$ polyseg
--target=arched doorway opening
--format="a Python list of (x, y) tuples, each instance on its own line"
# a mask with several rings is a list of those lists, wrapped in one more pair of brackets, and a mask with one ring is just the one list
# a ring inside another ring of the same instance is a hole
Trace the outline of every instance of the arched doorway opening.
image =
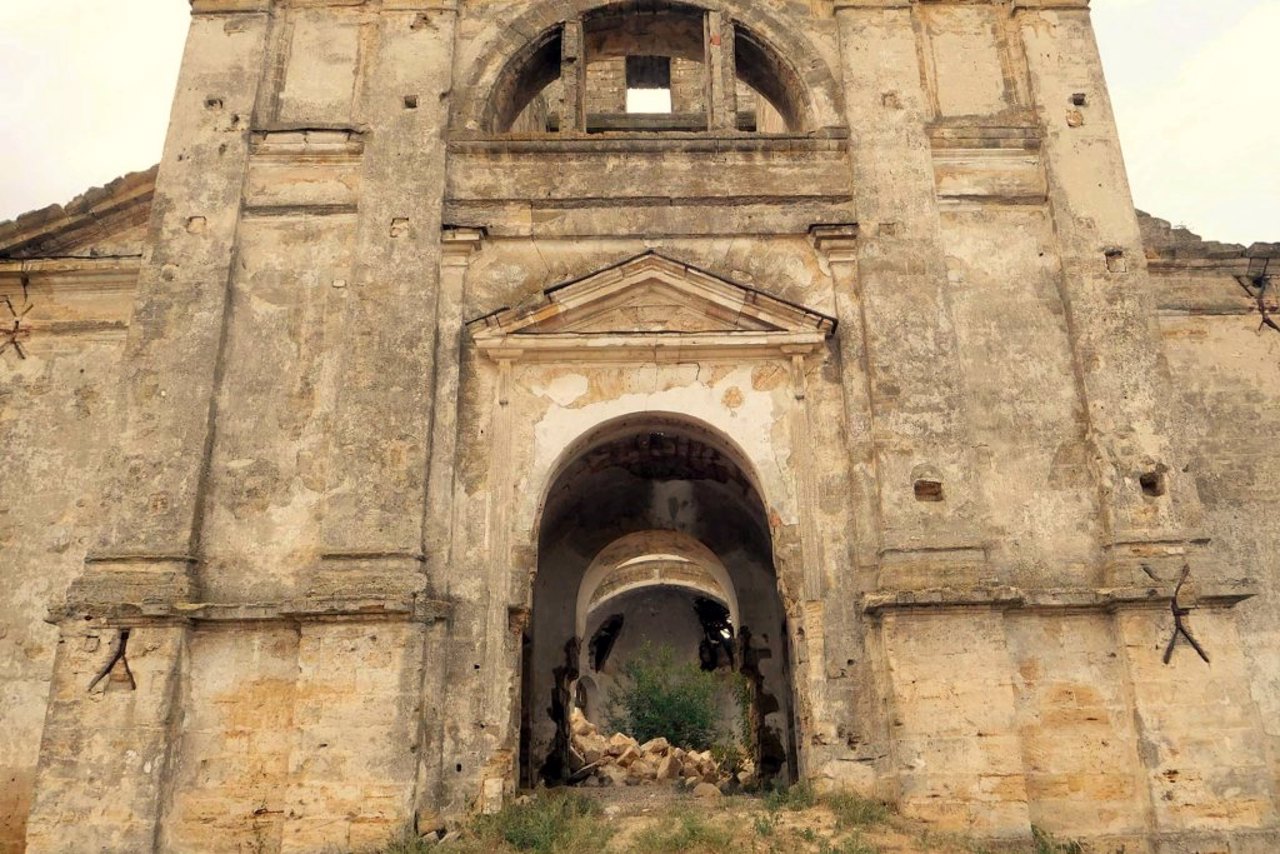
[(579, 440), (562, 458), (544, 501), (538, 533), (538, 571), (534, 582), (532, 615), (526, 632), (521, 715), (521, 783), (560, 783), (570, 777), (569, 716), (575, 704), (597, 723), (608, 723), (611, 690), (627, 660), (647, 643), (663, 645), (706, 670), (727, 669), (742, 674), (748, 693), (750, 740), (758, 776), (792, 781), (797, 773), (786, 618), (775, 572), (768, 516), (754, 473), (736, 447), (721, 434), (689, 418), (664, 413), (643, 413), (611, 421)]

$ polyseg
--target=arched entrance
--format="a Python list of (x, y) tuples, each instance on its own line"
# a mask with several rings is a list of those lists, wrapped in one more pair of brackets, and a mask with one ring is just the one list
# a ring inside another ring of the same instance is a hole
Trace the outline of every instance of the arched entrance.
[(756, 767), (762, 777), (795, 779), (796, 757), (786, 618), (774, 568), (772, 539), (764, 502), (751, 467), (727, 438), (694, 419), (666, 413), (639, 413), (611, 421), (581, 439), (561, 459), (542, 507), (531, 619), (526, 631), (521, 716), (521, 782), (561, 782), (570, 775), (568, 714), (576, 702), (599, 723), (607, 723), (610, 687), (627, 659), (647, 642), (669, 646), (676, 654), (707, 669), (730, 669), (742, 674), (749, 689), (749, 717)]

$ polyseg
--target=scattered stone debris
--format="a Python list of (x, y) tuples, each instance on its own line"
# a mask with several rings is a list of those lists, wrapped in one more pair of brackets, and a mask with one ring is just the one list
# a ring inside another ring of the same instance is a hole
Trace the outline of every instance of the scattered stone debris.
[(671, 745), (666, 738), (655, 738), (642, 744), (623, 732), (606, 736), (575, 707), (571, 713), (572, 741), (570, 755), (571, 774), (569, 784), (584, 786), (631, 786), (655, 783), (670, 783), (691, 790), (697, 797), (713, 797), (728, 791), (737, 791), (755, 783), (754, 767), (750, 760), (742, 761), (739, 771), (723, 767), (709, 751), (690, 751)]

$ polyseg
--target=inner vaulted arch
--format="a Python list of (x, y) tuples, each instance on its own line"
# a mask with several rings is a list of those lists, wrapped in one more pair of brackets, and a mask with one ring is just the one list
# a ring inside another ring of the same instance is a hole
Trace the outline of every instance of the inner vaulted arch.
[(576, 703), (600, 723), (607, 723), (610, 688), (626, 660), (647, 641), (668, 644), (678, 656), (708, 669), (729, 668), (746, 675), (751, 691), (751, 723), (757, 766), (763, 777), (794, 778), (795, 754), (786, 620), (773, 566), (771, 537), (764, 502), (749, 466), (729, 440), (693, 419), (665, 413), (640, 413), (611, 421), (574, 444), (563, 457), (547, 493), (538, 532), (538, 564), (527, 642), (521, 722), (521, 773), (524, 783), (563, 781), (570, 776), (568, 713)]

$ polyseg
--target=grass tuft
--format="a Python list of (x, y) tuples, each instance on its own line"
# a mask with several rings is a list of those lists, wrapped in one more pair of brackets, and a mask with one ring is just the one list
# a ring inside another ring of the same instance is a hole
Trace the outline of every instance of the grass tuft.
[(780, 787), (768, 792), (764, 798), (765, 807), (771, 811), (787, 810), (796, 811), (807, 809), (816, 805), (817, 799), (813, 790), (808, 784), (803, 782), (787, 787)]
[(720, 854), (729, 849), (734, 836), (729, 829), (715, 825), (693, 812), (678, 812), (661, 827), (651, 827), (637, 835), (633, 850), (642, 854)]
[(540, 795), (526, 803), (510, 805), (494, 815), (477, 817), (474, 830), (480, 842), (503, 843), (514, 850), (536, 854), (572, 854), (599, 851), (607, 842), (611, 834), (606, 824), (598, 819), (602, 811), (598, 802), (578, 793), (557, 791)]
[(849, 792), (839, 792), (826, 796), (823, 800), (836, 817), (837, 825), (840, 829), (849, 829), (869, 827), (881, 824), (887, 821), (890, 815), (888, 807), (877, 801), (871, 800)]
[(819, 854), (877, 854), (877, 849), (868, 844), (856, 833), (844, 839), (833, 842), (823, 841), (819, 849)]
[(429, 842), (423, 839), (409, 827), (388, 842), (385, 848), (381, 849), (379, 854), (425, 854), (430, 851), (434, 851), (437, 843), (433, 840)]
[(1073, 840), (1058, 841), (1051, 833), (1033, 825), (1032, 831), (1035, 848), (1035, 854), (1085, 854), (1083, 845), (1079, 841)]

